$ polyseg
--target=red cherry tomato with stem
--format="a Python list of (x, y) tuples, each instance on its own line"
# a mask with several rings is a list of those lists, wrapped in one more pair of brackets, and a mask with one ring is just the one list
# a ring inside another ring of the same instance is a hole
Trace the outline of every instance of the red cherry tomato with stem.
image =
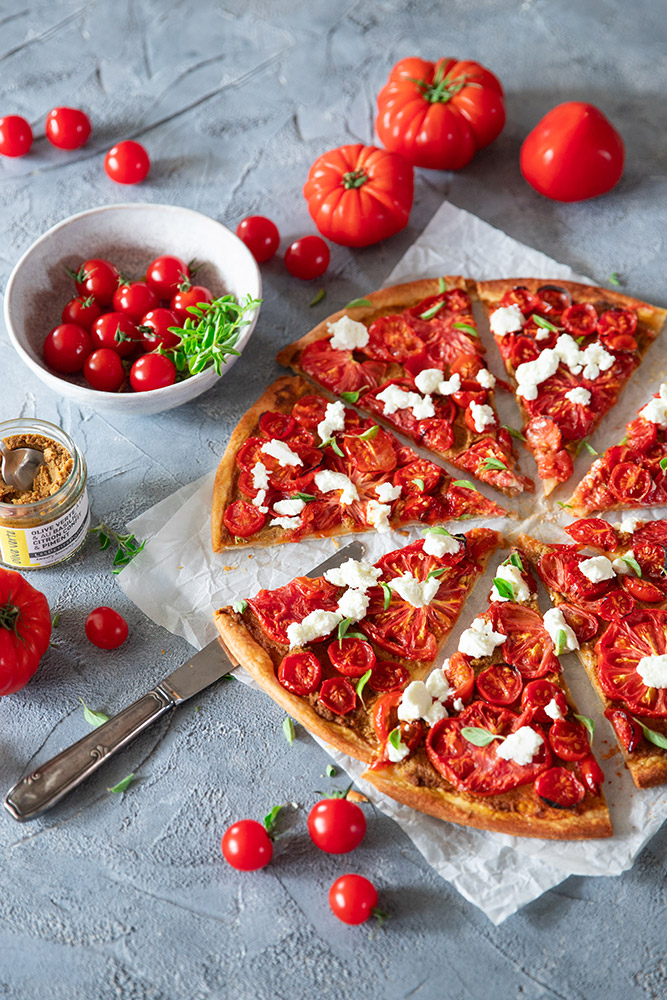
[(92, 324), (100, 315), (101, 310), (92, 295), (87, 297), (77, 297), (73, 298), (64, 306), (61, 319), (63, 323), (71, 323), (83, 328), (84, 330), (89, 331)]
[(109, 312), (103, 314), (92, 323), (90, 334), (93, 348), (107, 348), (113, 350), (121, 357), (126, 357), (134, 351), (141, 338), (136, 326), (123, 313), (115, 312)]
[(176, 371), (173, 361), (164, 355), (152, 353), (143, 355), (133, 363), (130, 372), (130, 383), (135, 392), (140, 392), (163, 388), (174, 384), (176, 379)]
[(166, 349), (176, 347), (180, 342), (180, 337), (170, 331), (170, 327), (179, 327), (178, 317), (170, 310), (165, 308), (156, 308), (146, 313), (137, 328), (141, 335), (142, 346), (147, 350), (153, 350), (161, 344)]
[(115, 392), (120, 388), (125, 378), (125, 372), (119, 356), (114, 350), (107, 348), (100, 348), (89, 355), (84, 363), (83, 371), (85, 379), (93, 389), (109, 392)]
[(87, 115), (82, 110), (66, 107), (56, 107), (49, 112), (46, 118), (45, 128), (46, 136), (52, 144), (61, 149), (72, 150), (79, 148), (87, 142), (91, 132), (91, 124)]
[(187, 281), (191, 278), (191, 273), (187, 264), (177, 256), (163, 255), (153, 260), (148, 267), (146, 273), (146, 282), (159, 298), (163, 300), (171, 300), (179, 289), (180, 285)]
[(342, 922), (352, 925), (358, 925), (367, 921), (373, 915), (381, 916), (376, 911), (378, 899), (378, 894), (374, 885), (365, 877), (355, 874), (347, 874), (340, 877), (334, 882), (329, 891), (329, 902), (333, 912)]
[(85, 361), (92, 351), (92, 343), (88, 332), (81, 327), (72, 323), (64, 323), (54, 328), (46, 337), (43, 347), (43, 355), (47, 365), (55, 371), (64, 374), (69, 374), (80, 371), (83, 367)]
[(237, 822), (227, 829), (222, 839), (221, 845), (223, 855), (228, 864), (238, 870), (245, 871), (251, 871), (258, 870), (264, 867), (271, 861), (273, 854), (273, 847), (272, 842), (265, 828), (258, 821), (246, 819)]
[(236, 235), (244, 242), (255, 258), (258, 263), (266, 262), (274, 256), (279, 244), (279, 231), (275, 224), (269, 219), (263, 216), (256, 215), (244, 218), (237, 226)]
[(150, 169), (150, 160), (148, 154), (142, 145), (132, 140), (127, 140), (114, 145), (106, 155), (104, 163), (105, 170), (110, 179), (117, 183), (129, 185), (143, 181)]
[(155, 292), (143, 280), (120, 285), (114, 293), (112, 303), (114, 310), (122, 313), (135, 323), (139, 323), (145, 314), (159, 306), (159, 299)]
[(311, 810), (308, 819), (308, 830), (313, 843), (325, 853), (334, 854), (345, 854), (355, 849), (361, 842), (366, 832), (366, 820), (363, 812), (358, 805), (344, 798), (328, 798), (316, 803)]
[(31, 147), (33, 139), (33, 134), (30, 125), (24, 118), (14, 115), (10, 115), (0, 118), (0, 154), (9, 157), (19, 157), (25, 155)]
[(107, 606), (100, 606), (89, 613), (85, 622), (85, 629), (86, 635), (90, 642), (99, 648), (109, 650), (115, 649), (124, 643), (128, 636), (128, 626), (126, 621), (118, 612)]
[(330, 258), (330, 251), (324, 240), (314, 234), (297, 239), (289, 246), (285, 254), (285, 264), (290, 274), (302, 280), (312, 280), (324, 274), (329, 266)]
[(213, 301), (213, 296), (211, 291), (207, 287), (200, 285), (194, 285), (190, 286), (188, 281), (185, 286), (177, 292), (172, 299), (170, 305), (170, 309), (177, 317), (179, 323), (184, 323), (187, 318), (194, 318), (192, 313), (188, 312), (189, 307), (197, 306), (201, 303), (209, 303)]
[(119, 273), (116, 267), (109, 260), (92, 258), (84, 261), (77, 272), (67, 271), (75, 280), (78, 295), (82, 297), (93, 297), (98, 306), (110, 306), (119, 281)]

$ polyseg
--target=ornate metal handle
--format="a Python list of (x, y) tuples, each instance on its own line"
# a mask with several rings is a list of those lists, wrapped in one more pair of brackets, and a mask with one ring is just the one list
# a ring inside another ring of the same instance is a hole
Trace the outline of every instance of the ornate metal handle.
[(4, 803), (11, 815), (18, 821), (30, 820), (49, 809), (100, 767), (102, 763), (131, 741), (158, 718), (175, 705), (174, 699), (159, 685), (102, 725), (19, 781), (6, 795)]

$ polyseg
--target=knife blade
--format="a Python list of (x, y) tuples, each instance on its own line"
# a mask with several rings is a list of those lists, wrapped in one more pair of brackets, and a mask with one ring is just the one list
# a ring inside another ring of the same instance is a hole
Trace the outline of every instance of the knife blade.
[[(4, 805), (14, 819), (23, 822), (37, 817), (56, 804), (110, 758), (165, 713), (203, 690), (239, 665), (230, 655), (220, 640), (215, 638), (139, 699), (90, 733), (18, 781), (5, 796)], [(360, 559), (366, 550), (361, 542), (353, 541), (307, 572), (307, 576), (315, 578), (349, 558)]]

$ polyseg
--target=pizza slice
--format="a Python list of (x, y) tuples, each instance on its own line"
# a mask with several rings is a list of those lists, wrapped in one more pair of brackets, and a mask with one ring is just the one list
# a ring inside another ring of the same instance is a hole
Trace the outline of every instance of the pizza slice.
[(384, 531), (416, 522), (433, 523), (459, 519), (499, 517), (508, 513), (465, 481), (455, 481), (441, 467), (422, 458), (375, 423), (339, 402), (333, 403), (301, 378), (285, 376), (274, 382), (242, 418), (232, 435), (216, 474), (212, 511), (212, 545), (215, 552), (246, 543), (265, 546), (316, 536), (328, 536), (372, 530)]
[(604, 415), (615, 405), (622, 390), (648, 348), (661, 331), (667, 312), (615, 291), (569, 282), (548, 285), (541, 280), (516, 278), (477, 283), (477, 291), (488, 312), (490, 326), (506, 368), (516, 382), (516, 397), (523, 416), (526, 445), (533, 454), (546, 496), (573, 474), (573, 460), (582, 444), (595, 429)]
[(331, 745), (357, 759), (370, 763), (380, 746), (372, 720), (382, 709), (382, 693), (396, 691), (428, 672), (437, 653), (451, 631), (468, 596), (503, 538), (496, 532), (482, 527), (454, 537), (442, 527), (425, 528), (425, 538), (383, 556), (373, 565), (351, 559), (317, 579), (301, 577), (273, 591), (261, 590), (255, 597), (215, 612), (215, 622), (225, 645), (265, 691), (294, 718)]
[(473, 283), (459, 276), (424, 280), (387, 288), (370, 294), (361, 304), (333, 314), (279, 353), (277, 360), (397, 430), (433, 454), (511, 496), (534, 488), (534, 484), (517, 470), (511, 435), (500, 423), (494, 406), (495, 377), (488, 371), (472, 310)]
[(556, 650), (561, 630), (550, 611), (543, 619), (536, 597), (536, 585), (521, 549), (514, 549), (497, 569), (488, 607), (461, 636), (458, 650), (422, 682), (414, 681), (405, 690), (386, 694), (376, 708), (376, 727), (381, 738), (380, 752), (363, 777), (391, 798), (431, 815), (464, 825), (517, 835), (553, 839), (580, 839), (609, 836), (613, 831), (601, 787), (604, 776), (591, 750), (590, 721), (580, 716), (564, 682)]
[(667, 382), (663, 382), (657, 391), (638, 412), (637, 417), (627, 424), (623, 443), (608, 448), (604, 455), (596, 459), (568, 502), (568, 507), (574, 516), (588, 514), (592, 512), (622, 509), (636, 509), (667, 505)]
[[(614, 729), (629, 770), (636, 785), (642, 789), (667, 782), (667, 582), (664, 569), (667, 538), (667, 522), (650, 522), (631, 531), (618, 530), (600, 519), (584, 519), (566, 528), (577, 544), (546, 544), (522, 535), (520, 541), (562, 617), (562, 627), (566, 630), (568, 648), (575, 649), (604, 707), (604, 713)], [(592, 555), (587, 547), (604, 554)]]

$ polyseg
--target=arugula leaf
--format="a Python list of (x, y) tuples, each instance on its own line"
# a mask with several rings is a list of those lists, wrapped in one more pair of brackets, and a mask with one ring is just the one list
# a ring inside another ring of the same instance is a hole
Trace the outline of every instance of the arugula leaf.
[(556, 636), (555, 649), (556, 656), (560, 656), (565, 650), (567, 643), (567, 635), (564, 629), (558, 629)]
[(328, 764), (326, 770), (326, 775), (329, 777), (334, 777), (336, 774), (336, 770), (334, 766), (330, 764)]
[(627, 554), (620, 557), (622, 561), (632, 568), (637, 577), (642, 578), (642, 571), (640, 566), (634, 555), (630, 555), (629, 553), (625, 553)]
[(116, 543), (117, 549), (112, 564), (112, 573), (117, 574), (137, 556), (145, 547), (146, 541), (138, 542), (134, 534), (130, 533), (122, 535), (109, 527), (102, 521), (99, 525), (89, 529), (90, 533), (97, 534), (99, 538), (100, 550), (106, 550), (110, 545), (112, 540)]
[(442, 302), (437, 303), (419, 315), (419, 318), (423, 320), (428, 320), (434, 317), (446, 304), (445, 300), (440, 301)]
[(267, 833), (270, 835), (274, 832), (277, 822), (278, 816), (283, 807), (278, 805), (273, 807), (264, 819), (264, 825)]
[(589, 742), (592, 749), (593, 743), (594, 732), (595, 726), (593, 720), (588, 717), (574, 713), (575, 718), (586, 728), (588, 734)]
[(519, 440), (525, 441), (526, 439), (523, 433), (515, 428), (508, 425), (502, 425), (504, 429), (508, 431), (511, 436)]
[(84, 715), (86, 722), (93, 727), (96, 728), (100, 726), (109, 720), (109, 716), (104, 713), (92, 710), (87, 706), (81, 697), (79, 697), (84, 710)]
[(487, 729), (480, 727), (470, 727), (466, 726), (461, 728), (461, 735), (469, 742), (478, 747), (484, 747), (488, 745), (496, 739), (503, 741), (504, 737), (492, 733)]
[(365, 431), (360, 435), (359, 434), (359, 439), (365, 441), (373, 440), (376, 437), (380, 430), (379, 425), (373, 425)]
[(247, 607), (247, 600), (243, 599), (242, 600), (234, 602), (232, 606), (233, 609), (236, 613), (241, 614), (244, 612)]
[(534, 313), (531, 318), (537, 326), (552, 332), (557, 332), (558, 327), (553, 324), (549, 321), (542, 317)]
[(411, 481), (423, 492), (425, 488), (425, 483), (423, 479), (421, 478), (416, 478)]
[(340, 393), (340, 397), (346, 402), (352, 404), (356, 404), (361, 394), (361, 390), (356, 390), (358, 391), (342, 392)]
[(293, 721), (288, 715), (283, 721), (282, 726), (282, 730), (285, 737), (290, 746), (293, 744), (295, 737), (295, 730)]
[(508, 560), (510, 564), (517, 568), (523, 573), (524, 568), (521, 558), (519, 554), (515, 552), (511, 554)]
[(392, 597), (392, 591), (388, 583), (384, 582), (381, 582), (380, 585), (382, 587), (384, 594), (384, 605), (383, 610), (387, 610), (390, 605)]
[(479, 492), (476, 486), (471, 482), (467, 480), (453, 480), (450, 485), (453, 486), (463, 487), (474, 491)]
[(439, 291), (440, 293), (444, 293), (447, 289), (446, 283), (443, 277), (438, 278), (438, 285)]
[(480, 337), (479, 336), (477, 330), (471, 325), (466, 323), (460, 322), (454, 322), (451, 326), (455, 329), (460, 330), (476, 338)]
[(171, 358), (178, 372), (185, 372), (187, 376), (197, 374), (212, 367), (220, 376), (228, 355), (239, 356), (240, 352), (235, 348), (241, 329), (252, 321), (244, 317), (258, 308), (262, 300), (247, 296), (245, 303), (239, 303), (233, 294), (227, 294), (207, 303), (202, 303), (186, 308), (190, 315), (182, 327), (170, 327), (169, 331), (178, 336), (181, 342), (175, 347), (166, 349), (160, 345), (159, 352)]
[(505, 463), (495, 458), (491, 457), (484, 460), (481, 468), (485, 471), (495, 470), (502, 471), (507, 471), (508, 467)]
[(309, 307), (313, 307), (323, 300), (326, 295), (326, 291), (324, 288), (320, 288), (316, 295), (309, 304)]
[(510, 583), (502, 578), (493, 578), (493, 585), (500, 596), (509, 601), (514, 601), (514, 592)]
[(361, 307), (371, 307), (372, 303), (369, 299), (365, 298), (358, 298), (354, 299), (347, 303), (344, 309), (349, 309)]
[(621, 283), (617, 272), (612, 272), (609, 278), (609, 283), (616, 287), (620, 287)]
[(131, 783), (134, 777), (134, 773), (131, 773), (124, 778), (114, 786), (108, 789), (108, 791), (117, 794), (125, 792)]
[(664, 749), (667, 749), (667, 737), (656, 731), (651, 729), (642, 723), (641, 720), (633, 716), (636, 722), (641, 726), (644, 736), (648, 741), (657, 746)]
[(357, 683), (355, 688), (357, 696), (359, 697), (365, 709), (365, 704), (363, 698), (363, 691), (367, 683), (370, 678), (372, 673), (372, 669), (368, 669), (359, 679)]

